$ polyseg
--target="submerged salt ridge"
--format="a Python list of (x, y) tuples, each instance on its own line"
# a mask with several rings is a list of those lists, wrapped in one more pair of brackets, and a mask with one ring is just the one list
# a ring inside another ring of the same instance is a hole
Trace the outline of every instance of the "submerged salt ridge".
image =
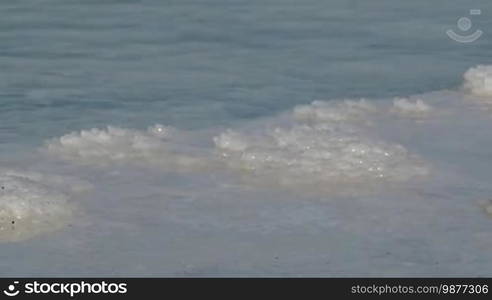
[(0, 242), (5, 241), (17, 241), (27, 239), (42, 233), (53, 231), (61, 228), (69, 221), (73, 213), (74, 206), (69, 200), (73, 194), (81, 192), (90, 188), (90, 185), (72, 178), (56, 176), (51, 176), (44, 174), (14, 170), (0, 169)]
[[(141, 164), (174, 169), (219, 166), (230, 168), (259, 181), (289, 186), (297, 186), (319, 184), (338, 185), (342, 183), (369, 183), (387, 181), (401, 182), (416, 177), (425, 176), (429, 171), (429, 167), (421, 159), (407, 151), (403, 146), (385, 141), (377, 137), (371, 130), (367, 130), (368, 124), (376, 120), (375, 116), (396, 113), (403, 117), (419, 115), (424, 116), (429, 113), (431, 107), (420, 100), (397, 99), (394, 105), (386, 106), (372, 104), (365, 100), (355, 101), (330, 102), (316, 101), (311, 105), (297, 106), (287, 117), (287, 122), (276, 122), (275, 118), (270, 126), (259, 125), (253, 130), (231, 129), (216, 134), (213, 138), (215, 150), (203, 147), (193, 151), (183, 151), (187, 148), (191, 148), (192, 141), (178, 143), (175, 138), (178, 130), (158, 125), (154, 126), (145, 131), (112, 127), (74, 132), (48, 142), (45, 150), (59, 158), (83, 164), (95, 165), (122, 164)], [(191, 152), (200, 154), (190, 155)]]
[[(269, 124), (259, 124), (245, 128), (228, 129), (211, 135), (215, 149), (205, 145), (198, 146), (194, 145), (192, 136), (186, 137), (179, 130), (157, 124), (145, 131), (112, 127), (75, 132), (47, 142), (45, 150), (56, 157), (73, 162), (92, 165), (125, 164), (141, 164), (173, 170), (185, 168), (192, 169), (219, 166), (229, 168), (260, 182), (269, 182), (286, 186), (313, 185), (341, 186), (340, 184), (396, 182), (403, 182), (428, 175), (432, 166), (422, 157), (409, 151), (403, 146), (380, 137), (376, 125), (389, 126), (399, 119), (420, 120), (432, 119), (435, 111), (444, 111), (447, 107), (436, 107), (424, 99), (397, 98), (391, 103), (365, 100), (315, 101), (309, 105), (296, 106), (285, 118), (277, 117), (271, 118)], [(467, 71), (464, 75), (464, 90), (473, 95), (486, 97), (491, 89), (492, 67), (478, 66)]]
[(107, 166), (108, 164), (121, 163), (147, 164), (156, 165), (169, 168), (177, 168), (189, 166), (197, 166), (201, 164), (200, 160), (192, 155), (179, 151), (179, 143), (173, 138), (177, 133), (176, 129), (157, 124), (144, 131), (131, 129), (127, 129), (109, 126), (105, 129), (99, 129), (83, 130), (80, 132), (74, 132), (48, 142), (45, 150), (58, 157), (67, 160), (85, 164)]
[[(475, 67), (468, 70), (464, 75), (464, 89), (468, 92), (474, 95), (479, 96), (483, 96), (486, 101), (486, 97), (492, 97), (492, 65), (480, 65)], [(488, 100), (492, 101), (492, 99)]]
[(371, 120), (371, 114), (379, 113), (377, 107), (362, 100), (358, 102), (346, 101), (336, 104), (318, 101), (310, 105), (298, 107), (294, 110), (292, 123), (285, 127), (277, 127), (272, 130), (266, 129), (260, 132), (248, 133), (229, 130), (214, 139), (217, 148), (228, 166), (235, 169), (250, 172), (264, 180), (274, 181), (287, 186), (327, 184), (333, 187), (342, 183), (369, 183), (381, 181), (405, 181), (417, 176), (425, 176), (428, 172), (428, 167), (417, 157), (409, 153), (403, 146), (383, 141), (365, 128)]

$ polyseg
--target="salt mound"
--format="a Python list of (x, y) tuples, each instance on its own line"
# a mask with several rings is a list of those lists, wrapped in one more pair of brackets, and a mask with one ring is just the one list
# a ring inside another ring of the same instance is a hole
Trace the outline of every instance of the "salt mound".
[(338, 102), (313, 101), (311, 105), (305, 105), (297, 106), (294, 110), (294, 115), (295, 119), (303, 121), (326, 122), (363, 121), (367, 121), (366, 115), (377, 112), (376, 106), (368, 102), (364, 99), (360, 99), (359, 101), (349, 100)]
[(422, 117), (428, 114), (432, 110), (431, 106), (425, 103), (422, 99), (418, 99), (413, 102), (406, 98), (395, 98), (393, 102), (393, 107), (391, 111), (398, 114), (402, 116), (415, 117)]
[(289, 128), (279, 128), (269, 131), (248, 134), (229, 130), (221, 134), (214, 139), (216, 146), (227, 165), (236, 170), (242, 170), (263, 180), (268, 181), (273, 180), (282, 185), (315, 185), (320, 184), (335, 186), (341, 183), (362, 183), (396, 181), (404, 181), (416, 176), (421, 176), (427, 174), (427, 169), (420, 160), (408, 153), (402, 146), (390, 144), (356, 134), (343, 128), (324, 124), (311, 125), (297, 124)]
[(362, 123), (366, 125), (372, 123), (370, 116), (383, 115), (389, 112), (397, 114), (403, 117), (408, 117), (412, 118), (426, 116), (433, 108), (421, 99), (417, 99), (413, 101), (407, 98), (395, 98), (392, 105), (389, 106), (384, 103), (371, 103), (364, 99), (356, 101), (352, 100), (334, 101), (315, 101), (308, 105), (297, 106), (294, 110), (293, 114), (295, 119), (299, 121), (321, 123), (344, 123), (346, 127), (350, 124), (359, 125)]
[(181, 166), (184, 167), (200, 164), (200, 160), (192, 155), (187, 155), (172, 138), (174, 129), (160, 125), (156, 125), (145, 131), (127, 129), (109, 126), (105, 129), (99, 129), (83, 130), (79, 132), (74, 132), (48, 142), (46, 148), (48, 152), (63, 159), (87, 164), (106, 165), (112, 163), (145, 163), (149, 164)]
[[(387, 106), (370, 104), (363, 99), (359, 101), (345, 100), (341, 102), (328, 102), (316, 101), (311, 104), (296, 107), (286, 125), (277, 127), (272, 130), (263, 128), (252, 132), (245, 132), (229, 130), (214, 138), (214, 143), (224, 162), (233, 169), (245, 171), (262, 181), (273, 181), (285, 185), (323, 185), (324, 187), (335, 188), (346, 182), (350, 186), (356, 183), (402, 182), (417, 176), (427, 175), (428, 169), (422, 161), (410, 153), (402, 146), (385, 142), (369, 132), (371, 127), (366, 125), (378, 120), (375, 116), (388, 112)], [(399, 112), (404, 110), (405, 114), (426, 111), (430, 108), (421, 101), (414, 104), (405, 100), (395, 103)]]
[(474, 95), (486, 97), (492, 97), (492, 66), (486, 65), (479, 65), (479, 66), (472, 68), (465, 72), (464, 77), (464, 87), (466, 91)]
[[(272, 118), (269, 126), (256, 125), (236, 131), (229, 130), (213, 138), (219, 157), (209, 155), (211, 149), (206, 146), (196, 147), (193, 140), (171, 128), (157, 125), (145, 131), (112, 127), (74, 132), (48, 142), (46, 148), (48, 152), (58, 157), (71, 161), (88, 164), (105, 165), (113, 163), (144, 163), (151, 166), (166, 167), (173, 169), (185, 167), (226, 166), (236, 170), (242, 170), (263, 181), (274, 181), (279, 184), (298, 185), (383, 182), (401, 182), (427, 173), (427, 168), (418, 158), (411, 154), (402, 146), (385, 142), (369, 131), (373, 127), (367, 125), (381, 120), (380, 116), (388, 113), (392, 108), (404, 115), (422, 114), (430, 110), (430, 106), (426, 105), (421, 99), (414, 103), (405, 99), (397, 100), (393, 106), (386, 104), (372, 104), (363, 99), (358, 101), (349, 100), (328, 102), (316, 101), (309, 105), (298, 106), (286, 118)], [(253, 132), (247, 128), (256, 128)], [(274, 129), (269, 129), (272, 124)]]
[[(42, 233), (57, 230), (67, 223), (71, 216), (73, 211), (72, 207), (68, 202), (70, 194), (59, 189), (57, 182), (61, 184), (61, 177), (52, 177), (35, 173), (25, 173), (17, 171), (7, 170), (0, 170), (0, 241), (17, 241), (26, 239)], [(87, 185), (79, 185), (78, 182), (65, 181), (65, 186), (73, 186), (68, 190), (79, 191), (86, 189)]]

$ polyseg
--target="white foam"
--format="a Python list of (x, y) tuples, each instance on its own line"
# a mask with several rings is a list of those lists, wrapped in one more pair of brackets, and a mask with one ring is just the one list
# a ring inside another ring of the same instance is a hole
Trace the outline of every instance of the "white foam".
[(429, 114), (432, 110), (431, 106), (426, 103), (421, 99), (417, 99), (413, 102), (407, 98), (395, 98), (393, 102), (393, 106), (391, 111), (402, 116), (413, 117), (423, 117)]
[(466, 91), (472, 94), (477, 96), (488, 97), (492, 97), (492, 66), (488, 65), (479, 65), (466, 71), (464, 75), (464, 87)]
[(175, 131), (173, 128), (157, 124), (149, 128), (145, 131), (121, 128), (109, 126), (105, 129), (99, 129), (83, 130), (79, 132), (73, 132), (56, 139), (49, 141), (46, 146), (46, 150), (50, 153), (66, 160), (87, 164), (106, 165), (113, 163), (143, 163), (164, 166), (175, 166), (188, 167), (200, 165), (201, 160), (191, 155), (186, 154), (184, 150), (179, 148), (179, 145), (172, 139)]
[[(26, 239), (42, 233), (57, 230), (67, 223), (73, 212), (73, 207), (68, 201), (71, 193), (66, 191), (78, 192), (87, 189), (88, 185), (77, 181), (73, 181), (69, 178), (65, 178), (53, 176), (49, 176), (37, 173), (11, 170), (0, 170), (0, 241), (17, 241)], [(61, 188), (62, 184), (66, 188)]]

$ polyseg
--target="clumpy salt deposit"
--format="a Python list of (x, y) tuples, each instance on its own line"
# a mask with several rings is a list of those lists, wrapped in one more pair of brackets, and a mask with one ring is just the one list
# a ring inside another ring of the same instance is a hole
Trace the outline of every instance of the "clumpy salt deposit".
[(69, 201), (71, 194), (89, 189), (89, 185), (66, 178), (45, 175), (37, 173), (17, 171), (15, 170), (0, 170), (0, 242), (24, 240), (42, 233), (56, 230), (64, 226), (71, 218), (73, 211), (73, 206)]
[(323, 126), (314, 126), (303, 125), (287, 129), (278, 128), (270, 132), (266, 132), (259, 136), (241, 135), (237, 132), (229, 131), (218, 136), (215, 140), (217, 147), (221, 152), (228, 165), (234, 168), (254, 173), (254, 175), (269, 178), (275, 178), (285, 184), (320, 183), (332, 184), (364, 182), (370, 180), (387, 180), (404, 181), (414, 176), (425, 175), (428, 169), (409, 153), (404, 147), (362, 137), (350, 135), (346, 135), (338, 130)]
[(466, 71), (464, 75), (464, 87), (466, 91), (472, 94), (477, 96), (488, 97), (492, 97), (492, 66), (488, 65), (479, 65)]
[(319, 122), (359, 122), (368, 121), (368, 115), (377, 112), (376, 106), (370, 103), (366, 99), (354, 100), (346, 100), (334, 102), (316, 101), (313, 102), (309, 105), (302, 105), (295, 107), (293, 114), (295, 119), (300, 120)]
[(253, 132), (245, 132), (229, 130), (217, 136), (214, 140), (217, 149), (228, 166), (234, 169), (245, 172), (264, 181), (274, 181), (286, 186), (309, 185), (320, 185), (332, 188), (341, 184), (371, 183), (392, 181), (399, 182), (426, 175), (429, 170), (425, 163), (415, 155), (407, 151), (403, 146), (382, 140), (364, 129), (364, 124), (371, 121), (371, 114), (378, 112), (377, 108), (364, 100), (358, 101), (346, 101), (340, 102), (325, 102), (317, 101), (310, 105), (301, 106), (294, 109), (291, 122), (288, 126), (261, 129)]
[(176, 168), (196, 166), (200, 164), (200, 160), (191, 155), (186, 154), (176, 143), (173, 139), (173, 128), (157, 124), (145, 130), (128, 129), (110, 126), (105, 129), (94, 128), (89, 130), (83, 130), (79, 132), (73, 132), (56, 139), (49, 141), (46, 146), (46, 150), (51, 154), (63, 159), (84, 164), (97, 165), (103, 166), (114, 163), (127, 164), (137, 164), (141, 163), (149, 165), (172, 166)]
[[(94, 129), (71, 133), (49, 141), (45, 149), (54, 156), (77, 163), (105, 166), (112, 164), (142, 164), (172, 170), (201, 166), (220, 166), (232, 169), (261, 183), (273, 183), (286, 186), (315, 185), (331, 189), (345, 185), (354, 190), (365, 184), (375, 184), (383, 186), (383, 182), (403, 182), (428, 175), (431, 167), (424, 157), (409, 150), (404, 146), (380, 136), (378, 130), (400, 120), (407, 119), (431, 119), (434, 111), (445, 111), (447, 107), (435, 107), (423, 98), (396, 98), (392, 101), (349, 100), (315, 101), (310, 104), (297, 106), (283, 118), (272, 118), (268, 126), (260, 123), (254, 126), (217, 131), (213, 140), (216, 156), (209, 154), (215, 151), (209, 144), (191, 146), (195, 143), (176, 129), (161, 125), (156, 125), (145, 130), (129, 129), (109, 126), (105, 129)], [(491, 66), (479, 66), (466, 71), (464, 87), (472, 94), (482, 96), (492, 95), (490, 82)]]
[(395, 98), (393, 102), (393, 107), (391, 111), (402, 116), (417, 117), (422, 117), (428, 115), (432, 110), (431, 106), (426, 103), (421, 99), (416, 99), (414, 102), (406, 98)]
[(79, 132), (74, 132), (63, 136), (48, 143), (47, 147), (50, 152), (60, 155), (62, 158), (103, 164), (111, 162), (138, 160), (144, 160), (152, 158), (156, 153), (166, 149), (165, 144), (168, 129), (162, 126), (157, 125), (151, 128), (147, 132), (129, 129), (120, 128), (109, 126), (105, 129), (99, 129), (83, 130)]
[(483, 208), (484, 212), (490, 217), (492, 217), (492, 199), (490, 199), (483, 201), (479, 201), (479, 205)]
[[(213, 139), (218, 156), (205, 155), (213, 150), (207, 145), (198, 149), (199, 155), (190, 155), (185, 151), (194, 141), (183, 139), (177, 142), (178, 130), (160, 125), (155, 125), (146, 131), (120, 128), (110, 126), (105, 129), (94, 129), (71, 133), (48, 142), (46, 148), (47, 152), (65, 160), (94, 165), (123, 164), (133, 164), (137, 163), (175, 170), (184, 166), (213, 165), (225, 167), (248, 174), (262, 182), (269, 182), (287, 186), (311, 185), (336, 186), (341, 184), (395, 182), (401, 182), (428, 174), (428, 167), (418, 156), (407, 151), (403, 146), (381, 139), (373, 132), (366, 130), (367, 125), (376, 121), (375, 115), (387, 114), (392, 106), (371, 104), (366, 99), (322, 102), (316, 101), (309, 105), (298, 106), (289, 114), (282, 124), (269, 126), (257, 125), (255, 130), (230, 129), (216, 135)], [(399, 111), (409, 114), (421, 113), (430, 108), (420, 100), (414, 103), (403, 100), (395, 104)]]

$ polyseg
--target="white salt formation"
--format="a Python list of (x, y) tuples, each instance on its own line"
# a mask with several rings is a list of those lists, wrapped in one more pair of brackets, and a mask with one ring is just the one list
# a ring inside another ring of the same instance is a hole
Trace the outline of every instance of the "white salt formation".
[(364, 99), (358, 100), (360, 101), (348, 100), (334, 102), (316, 101), (309, 105), (305, 105), (297, 106), (294, 110), (294, 115), (295, 119), (304, 121), (325, 122), (340, 122), (344, 121), (361, 122), (368, 121), (367, 115), (371, 113), (377, 112), (377, 107)]
[[(401, 118), (419, 119), (428, 116), (434, 108), (421, 99), (396, 98), (391, 102), (358, 100), (328, 101), (315, 101), (311, 104), (298, 106), (284, 118), (272, 118), (270, 123), (274, 126), (253, 126), (248, 129), (228, 130), (218, 134), (213, 140), (219, 156), (219, 165), (238, 170), (262, 182), (272, 181), (284, 185), (338, 185), (346, 183), (353, 188), (354, 183), (402, 182), (429, 174), (428, 166), (417, 156), (408, 152), (403, 146), (389, 142), (379, 137), (376, 123), (386, 127), (393, 121), (385, 116), (397, 115)], [(215, 165), (218, 157), (209, 156), (210, 149), (204, 146), (194, 148), (193, 141), (176, 130), (162, 125), (156, 125), (145, 131), (112, 127), (74, 132), (48, 142), (47, 147), (48, 152), (63, 159), (80, 163), (97, 165), (143, 163), (148, 165), (175, 169), (185, 167), (192, 168)], [(492, 66), (478, 66), (465, 72), (465, 88), (474, 95), (492, 96)]]
[(489, 204), (489, 205), (485, 207), (485, 211), (492, 217), (492, 204)]
[[(366, 130), (376, 120), (374, 116), (387, 113), (391, 106), (373, 105), (363, 99), (359, 101), (348, 100), (328, 102), (316, 101), (309, 105), (297, 106), (280, 127), (275, 124), (274, 129), (256, 125), (256, 130), (249, 132), (245, 130), (229, 130), (215, 137), (214, 141), (220, 157), (207, 156), (211, 149), (204, 147), (198, 148), (198, 155), (191, 155), (185, 151), (194, 143), (192, 139), (184, 139), (175, 131), (173, 135), (170, 128), (159, 125), (152, 127), (145, 131), (109, 127), (103, 130), (95, 129), (72, 133), (51, 141), (47, 145), (47, 149), (50, 153), (67, 160), (88, 164), (105, 165), (112, 163), (140, 163), (173, 169), (185, 166), (214, 166), (219, 158), (220, 165), (237, 170), (242, 170), (263, 182), (274, 181), (275, 184), (288, 185), (334, 185), (359, 183), (400, 182), (428, 173), (427, 167), (416, 156), (412, 155), (402, 146), (386, 142)], [(407, 114), (422, 113), (431, 109), (421, 101), (414, 103), (404, 100), (395, 103), (397, 108)]]
[(480, 200), (479, 205), (483, 208), (485, 213), (489, 216), (492, 217), (492, 199), (487, 199), (489, 200), (481, 201)]
[(74, 132), (53, 140), (49, 141), (46, 148), (48, 152), (63, 159), (77, 162), (85, 164), (106, 165), (113, 163), (144, 163), (163, 166), (175, 166), (188, 167), (200, 164), (200, 160), (183, 152), (172, 138), (173, 129), (158, 124), (151, 127), (146, 131), (127, 129), (109, 126), (105, 129), (99, 129), (83, 130), (79, 132)]
[(431, 106), (427, 104), (421, 99), (417, 99), (413, 102), (406, 98), (395, 98), (393, 102), (393, 107), (391, 111), (402, 116), (413, 117), (417, 118), (426, 116), (432, 110)]
[(105, 129), (99, 129), (83, 130), (80, 132), (74, 132), (52, 141), (47, 146), (49, 151), (59, 155), (63, 158), (73, 160), (78, 160), (84, 162), (90, 162), (103, 163), (140, 159), (148, 159), (164, 148), (165, 150), (165, 139), (167, 136), (167, 129), (157, 124), (146, 132), (142, 132), (137, 130), (125, 129), (109, 126)]
[(492, 66), (488, 65), (479, 65), (479, 66), (472, 68), (465, 72), (464, 77), (464, 87), (466, 91), (472, 94), (477, 96), (488, 97), (492, 97)]
[[(44, 175), (33, 173), (25, 173), (17, 171), (5, 170), (0, 170), (0, 242), (24, 240), (42, 233), (56, 230), (62, 228), (69, 220), (74, 210), (68, 201), (71, 193), (62, 191), (59, 184), (61, 184), (61, 177), (51, 177)], [(89, 186), (65, 179), (64, 186), (71, 186), (66, 190), (79, 191), (84, 190)]]
[(427, 175), (427, 167), (416, 157), (410, 154), (404, 147), (382, 141), (365, 133), (364, 123), (371, 121), (368, 115), (377, 112), (377, 108), (363, 101), (358, 102), (348, 101), (331, 103), (317, 101), (310, 105), (301, 106), (294, 109), (292, 124), (288, 126), (278, 127), (272, 130), (262, 129), (257, 132), (240, 132), (228, 130), (214, 139), (217, 148), (225, 163), (234, 169), (242, 170), (264, 181), (273, 181), (285, 185), (333, 185), (392, 181), (397, 182), (406, 181), (413, 177)]

